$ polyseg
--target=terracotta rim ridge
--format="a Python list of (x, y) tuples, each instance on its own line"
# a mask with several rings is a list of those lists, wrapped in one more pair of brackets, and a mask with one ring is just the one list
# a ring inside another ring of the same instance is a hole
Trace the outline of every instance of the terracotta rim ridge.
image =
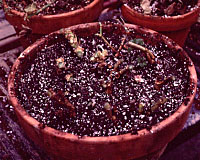
[[(155, 125), (153, 125), (151, 131), (147, 131), (146, 129), (139, 130), (137, 135), (131, 135), (131, 133), (123, 134), (122, 135), (94, 137), (87, 137), (80, 138), (76, 135), (74, 135), (70, 133), (59, 131), (50, 127), (45, 126), (45, 128), (41, 130), (46, 134), (67, 139), (74, 142), (82, 142), (90, 144), (100, 144), (112, 142), (112, 143), (116, 143), (120, 141), (125, 141), (142, 138), (143, 137), (151, 135), (159, 131), (163, 128), (167, 128), (169, 124), (174, 122), (175, 121), (189, 108), (192, 103), (193, 100), (196, 93), (197, 83), (197, 77), (194, 65), (193, 65), (189, 67), (190, 75), (190, 79), (194, 79), (193, 80), (195, 87), (193, 90), (193, 94), (187, 97), (190, 99), (187, 106), (186, 107), (183, 103), (177, 111), (170, 116), (164, 120), (160, 122)], [(16, 71), (20, 65), (20, 60), (18, 59), (23, 59), (27, 55), (37, 50), (37, 46), (39, 45), (46, 44), (44, 43), (48, 41), (48, 38), (57, 34), (61, 34), (60, 30), (52, 33), (48, 36), (39, 40), (25, 50), (16, 61), (13, 66), (10, 74), (8, 80), (8, 91), (10, 99), (9, 99), (14, 107), (16, 112), (21, 115), (24, 121), (25, 121), (35, 127), (35, 128), (40, 130), (39, 126), (37, 125), (42, 124), (28, 114), (25, 110), (20, 104), (16, 96), (14, 88), (14, 80)], [(88, 24), (83, 24), (70, 27), (68, 28), (71, 29), (83, 28), (87, 26), (87, 25), (94, 26), (98, 23), (86, 23)], [(138, 28), (143, 31), (145, 30), (158, 34), (160, 33), (158, 33), (149, 29), (144, 29), (135, 25), (133, 25), (127, 24), (128, 28), (130, 26), (135, 29)], [(172, 46), (173, 41), (164, 36), (166, 40), (165, 41), (169, 44), (167, 45)], [(184, 55), (188, 57), (190, 61), (191, 62), (192, 62), (190, 58), (188, 56), (185, 51), (183, 51)], [(176, 45), (176, 48), (183, 50), (180, 46)]]

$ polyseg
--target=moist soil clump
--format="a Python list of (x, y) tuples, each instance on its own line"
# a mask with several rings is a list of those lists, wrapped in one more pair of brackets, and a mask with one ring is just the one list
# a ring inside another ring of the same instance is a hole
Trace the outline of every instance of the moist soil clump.
[(198, 0), (133, 0), (135, 1), (129, 0), (122, 0), (124, 4), (126, 4), (133, 9), (140, 13), (143, 13), (156, 16), (173, 16), (182, 15), (191, 11), (197, 4)]
[[(39, 11), (39, 13), (41, 15), (52, 15), (64, 13), (80, 9), (88, 5), (94, 1), (95, 0), (19, 0), (15, 1), (11, 0), (6, 0), (7, 5), (11, 8), (21, 12), (24, 12), (32, 14), (35, 12)], [(38, 10), (42, 10), (40, 11)], [(33, 13), (30, 13), (31, 12)]]
[[(25, 62), (21, 61), (23, 67), (17, 72), (15, 80), (16, 90), (17, 97), (22, 105), (29, 114), (43, 124), (56, 129), (66, 132), (81, 136), (105, 136), (118, 135), (128, 133), (137, 134), (137, 131), (145, 128), (150, 130), (151, 126), (162, 121), (174, 113), (183, 102), (187, 101), (187, 97), (190, 93), (190, 74), (187, 66), (191, 65), (187, 57), (181, 55), (182, 50), (169, 49), (165, 43), (161, 39), (162, 35), (158, 34), (153, 35), (140, 33), (133, 29), (125, 29), (120, 25), (115, 25), (107, 29), (100, 28), (99, 33), (85, 36), (66, 30), (66, 35), (62, 35), (56, 36), (54, 44), (47, 46), (35, 54), (34, 59)], [(133, 44), (148, 49), (149, 53), (139, 48), (133, 46)]]

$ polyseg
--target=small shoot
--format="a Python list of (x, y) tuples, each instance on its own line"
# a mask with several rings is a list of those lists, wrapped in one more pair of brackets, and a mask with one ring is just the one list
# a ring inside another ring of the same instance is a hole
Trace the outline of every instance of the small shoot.
[(165, 98), (164, 96), (162, 97), (152, 106), (151, 111), (153, 112), (157, 109), (162, 105), (166, 103), (167, 102), (167, 98)]
[(107, 82), (103, 80), (101, 80), (101, 84), (102, 86), (105, 90), (106, 94), (110, 95), (111, 93), (112, 95), (112, 81), (111, 80)]
[(116, 71), (119, 66), (124, 60), (123, 59), (119, 59), (114, 65), (114, 69), (112, 70)]
[(120, 16), (120, 19), (115, 19), (117, 20), (119, 24), (121, 24), (124, 29), (126, 33), (125, 37), (123, 37), (119, 48), (118, 49), (116, 55), (115, 53), (115, 57), (118, 57), (120, 55), (120, 51), (123, 49), (125, 42), (127, 38), (127, 36), (130, 32), (129, 29), (125, 26), (125, 22)]
[(120, 25), (121, 23), (121, 25), (124, 29), (127, 34), (131, 33), (130, 32), (129, 29), (125, 26), (125, 22), (123, 18), (120, 17), (120, 19), (115, 19), (117, 20)]

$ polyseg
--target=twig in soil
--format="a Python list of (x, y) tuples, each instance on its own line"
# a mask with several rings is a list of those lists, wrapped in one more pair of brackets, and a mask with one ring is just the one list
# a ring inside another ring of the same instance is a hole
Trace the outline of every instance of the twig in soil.
[(102, 25), (103, 24), (99, 23), (100, 27), (100, 33), (96, 33), (95, 35), (100, 37), (100, 39), (101, 37), (103, 41), (111, 48), (113, 52), (117, 52), (106, 39), (103, 35), (102, 29)]
[(107, 84), (103, 83), (103, 87), (106, 88), (106, 93), (108, 94), (112, 94), (112, 82), (113, 84), (112, 80), (113, 78), (113, 72), (116, 72), (114, 75), (114, 76), (117, 80), (129, 67), (127, 67), (123, 69), (118, 72), (115, 71), (117, 71), (117, 69), (119, 66), (123, 61), (123, 59), (121, 59), (117, 61), (115, 65), (114, 63), (114, 67), (110, 72), (110, 76), (109, 74), (110, 80)]
[(52, 99), (53, 99), (58, 103), (65, 106), (66, 107), (70, 110), (70, 115), (71, 117), (75, 117), (76, 113), (75, 111), (75, 107), (71, 104), (67, 98), (65, 98), (63, 93), (61, 92), (57, 92), (59, 93), (54, 92), (52, 88), (51, 88), (47, 91), (47, 95)]
[(125, 45), (132, 47), (132, 48), (136, 48), (141, 50), (145, 52), (148, 60), (151, 64), (154, 64), (155, 62), (155, 57), (153, 53), (148, 49), (142, 46), (132, 42), (129, 42)]

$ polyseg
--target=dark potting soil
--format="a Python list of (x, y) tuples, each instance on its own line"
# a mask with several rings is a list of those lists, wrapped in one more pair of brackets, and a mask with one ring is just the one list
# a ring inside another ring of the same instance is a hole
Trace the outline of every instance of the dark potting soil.
[(126, 4), (133, 9), (140, 13), (144, 13), (145, 11), (145, 9), (148, 13), (150, 8), (150, 15), (161, 16), (175, 16), (184, 14), (191, 11), (197, 4), (198, 0), (133, 0), (122, 0), (124, 4)]
[(6, 0), (6, 2), (8, 5), (10, 7), (18, 11), (25, 12), (33, 12), (33, 13), (46, 6), (49, 6), (45, 8), (47, 9), (42, 10), (39, 14), (44, 15), (53, 15), (63, 13), (80, 9), (88, 5), (94, 1), (92, 0), (15, 0), (17, 1), (10, 0)]
[[(91, 35), (87, 37), (77, 35), (80, 46), (84, 48), (84, 55), (82, 56), (76, 54), (67, 39), (62, 35), (56, 36), (57, 42), (51, 46), (47, 46), (36, 54), (34, 59), (26, 62), (26, 66), (23, 66), (22, 76), (20, 76), (21, 71), (17, 72), (15, 82), (17, 95), (22, 105), (29, 114), (43, 124), (59, 130), (81, 136), (105, 136), (118, 135), (128, 133), (137, 134), (137, 131), (145, 128), (150, 130), (151, 126), (165, 119), (174, 113), (183, 102), (187, 105), (188, 99), (185, 97), (190, 94), (191, 90), (190, 75), (188, 68), (191, 64), (186, 57), (181, 56), (181, 50), (169, 49), (165, 43), (160, 40), (160, 35), (141, 34), (132, 29), (127, 36), (125, 30), (119, 27), (112, 27), (112, 31), (103, 30), (103, 35), (112, 46), (117, 51), (124, 38), (126, 43), (132, 41), (142, 45), (150, 50), (155, 55), (155, 63), (151, 64), (144, 51), (139, 49), (125, 46), (121, 49), (120, 54), (116, 54), (101, 38), (95, 35)], [(96, 57), (96, 52), (109, 53), (104, 58)], [(58, 64), (59, 60), (63, 62)]]

